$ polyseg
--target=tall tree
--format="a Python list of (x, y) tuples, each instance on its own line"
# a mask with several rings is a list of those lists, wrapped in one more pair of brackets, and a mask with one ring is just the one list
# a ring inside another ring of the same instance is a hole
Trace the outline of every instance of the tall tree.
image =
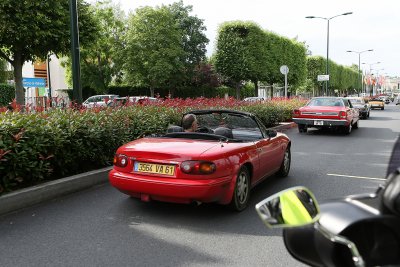
[(149, 87), (151, 96), (154, 96), (154, 92), (155, 88), (166, 86), (176, 73), (183, 69), (184, 65), (181, 59), (185, 57), (186, 53), (181, 44), (181, 39), (182, 33), (173, 13), (167, 7), (163, 6), (158, 8), (145, 7), (137, 9), (135, 14), (130, 14), (126, 43), (126, 53), (124, 66), (126, 82)]
[[(92, 88), (96, 93), (101, 94), (107, 92), (108, 87), (112, 82), (121, 80), (121, 72), (123, 59), (122, 52), (124, 48), (123, 43), (123, 39), (126, 29), (125, 15), (119, 6), (112, 4), (110, 0), (98, 2), (93, 6), (93, 14), (95, 22), (99, 29), (100, 34), (96, 35), (91, 42), (81, 47), (80, 53), (81, 63), (81, 83), (83, 88)], [(71, 69), (71, 58), (67, 58), (69, 59), (64, 63), (67, 68), (67, 77), (68, 83), (72, 84)]]
[(167, 7), (172, 13), (180, 30), (181, 36), (180, 44), (183, 48), (184, 54), (180, 60), (183, 65), (183, 69), (178, 70), (174, 75), (174, 78), (170, 81), (170, 85), (173, 86), (179, 87), (191, 82), (195, 71), (201, 62), (205, 61), (206, 57), (206, 46), (209, 41), (205, 34), (206, 28), (202, 20), (195, 16), (189, 15), (192, 11), (192, 6), (184, 6), (183, 2), (182, 0), (172, 4)]
[[(62, 54), (68, 53), (70, 46), (69, 1), (63, 0), (27, 0), (23, 1), (7, 0), (2, 0), (0, 3), (0, 56), (8, 61), (14, 67), (14, 76), (16, 87), (16, 100), (18, 104), (25, 104), (24, 91), (22, 80), (22, 69), (24, 62), (40, 58), (44, 59), (49, 53)], [(93, 36), (97, 31), (96, 25), (92, 19), (88, 4), (82, 0), (78, 0), (78, 6), (80, 37), (81, 44), (83, 44), (91, 40)]]

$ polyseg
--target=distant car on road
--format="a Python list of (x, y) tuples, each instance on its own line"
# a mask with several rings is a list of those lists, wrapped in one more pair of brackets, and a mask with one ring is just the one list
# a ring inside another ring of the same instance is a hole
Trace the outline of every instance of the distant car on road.
[(112, 102), (111, 101), (120, 96), (113, 94), (109, 94), (107, 95), (95, 95), (90, 97), (83, 102), (82, 105), (87, 108), (100, 107), (106, 107), (108, 102)]
[(367, 102), (371, 105), (371, 109), (379, 109), (384, 110), (385, 104), (384, 105), (384, 100), (380, 98), (374, 98), (372, 99), (371, 99)]
[(349, 134), (352, 130), (352, 128), (357, 129), (359, 121), (359, 113), (358, 109), (354, 108), (350, 101), (348, 99), (340, 97), (314, 97), (305, 106), (294, 110), (292, 120), (297, 123), (299, 132), (303, 133), (307, 132), (307, 129), (312, 127), (320, 129), (325, 128), (341, 129), (344, 133)]
[(369, 103), (365, 102), (364, 98), (360, 97), (346, 97), (346, 99), (348, 99), (350, 101), (354, 108), (356, 108), (359, 110), (359, 114), (363, 119), (367, 119), (370, 115), (371, 106)]

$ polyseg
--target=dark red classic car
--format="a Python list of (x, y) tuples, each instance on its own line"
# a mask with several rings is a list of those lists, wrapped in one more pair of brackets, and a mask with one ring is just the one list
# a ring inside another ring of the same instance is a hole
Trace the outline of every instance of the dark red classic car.
[(329, 128), (338, 129), (347, 134), (351, 132), (353, 128), (357, 130), (359, 123), (359, 113), (358, 109), (354, 108), (348, 99), (339, 97), (314, 97), (304, 107), (294, 110), (292, 120), (298, 125), (299, 133), (306, 133), (308, 128)]
[(249, 200), (250, 189), (269, 176), (276, 174), (283, 177), (287, 176), (290, 170), (291, 158), (290, 150), (291, 142), (286, 135), (266, 128), (257, 117), (249, 113), (225, 110), (201, 110), (189, 112), (197, 117), (198, 132), (183, 132), (181, 127), (175, 126), (163, 136), (141, 138), (121, 146), (116, 152), (114, 160), (114, 167), (109, 174), (109, 180), (111, 184), (122, 192), (145, 201), (154, 200), (181, 203), (215, 202), (221, 204), (228, 204), (235, 210), (240, 211), (246, 208)]

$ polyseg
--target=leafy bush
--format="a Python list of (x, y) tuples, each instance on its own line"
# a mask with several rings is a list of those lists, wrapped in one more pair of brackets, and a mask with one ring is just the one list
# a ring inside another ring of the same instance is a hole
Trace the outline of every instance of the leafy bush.
[(305, 100), (294, 99), (290, 100), (276, 100), (260, 103), (245, 103), (234, 99), (214, 98), (181, 99), (177, 98), (153, 103), (155, 104), (125, 106), (117, 108), (69, 109), (55, 109), (36, 113), (4, 112), (0, 113), (0, 193), (14, 190), (18, 188), (29, 186), (45, 181), (59, 178), (111, 165), (113, 156), (117, 148), (127, 142), (146, 135), (164, 133), (170, 124), (179, 124), (182, 114), (190, 110), (201, 109), (229, 109), (246, 111), (256, 113), (267, 126), (272, 126), (278, 122), (290, 120), (293, 109), (303, 105)]
[(0, 82), (0, 106), (4, 106), (8, 105), (8, 103), (12, 102), (12, 101), (15, 97), (15, 87), (7, 84), (1, 84)]

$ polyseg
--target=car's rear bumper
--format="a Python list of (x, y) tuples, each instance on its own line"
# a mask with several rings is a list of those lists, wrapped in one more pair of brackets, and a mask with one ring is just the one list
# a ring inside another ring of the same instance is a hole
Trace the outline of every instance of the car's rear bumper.
[(224, 204), (229, 203), (232, 194), (230, 185), (232, 181), (232, 177), (230, 176), (212, 179), (187, 179), (165, 178), (135, 175), (131, 173), (125, 173), (114, 170), (111, 170), (109, 174), (109, 180), (112, 186), (124, 193), (135, 197), (140, 198), (144, 201), (154, 200), (179, 203), (190, 203), (195, 201), (206, 202), (218, 202)]
[[(346, 120), (341, 120), (325, 119), (321, 119), (301, 118), (292, 118), (292, 119), (295, 123), (310, 126), (319, 127), (342, 126), (348, 126), (349, 124), (350, 123)], [(316, 125), (321, 122), (322, 120), (323, 124), (324, 125)]]

